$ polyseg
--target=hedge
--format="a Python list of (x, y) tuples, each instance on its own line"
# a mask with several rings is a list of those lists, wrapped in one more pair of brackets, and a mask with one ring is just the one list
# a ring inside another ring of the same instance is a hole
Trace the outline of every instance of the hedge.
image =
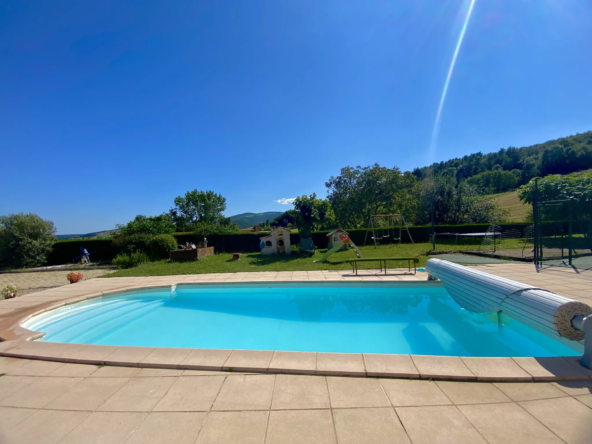
[[(70, 263), (80, 254), (79, 246), (85, 247), (88, 251), (96, 251), (90, 256), (92, 261), (110, 261), (116, 256), (116, 250), (110, 238), (102, 239), (75, 239), (56, 242), (48, 258), (47, 265), (54, 265)], [(260, 252), (259, 246), (260, 238), (268, 234), (265, 233), (237, 233), (233, 234), (213, 235), (207, 236), (209, 246), (213, 246), (216, 252)], [(459, 233), (482, 232), (486, 231), (490, 224), (468, 224), (464, 225), (435, 225), (436, 234), (448, 232)], [(410, 226), (409, 229), (415, 243), (430, 242), (432, 229), (430, 225), (423, 226)], [(188, 242), (197, 244), (203, 242), (203, 237), (190, 233), (179, 233), (174, 235), (178, 244), (184, 244)], [(367, 228), (346, 230), (353, 242), (359, 246), (363, 246)], [(312, 233), (313, 243), (318, 248), (327, 248), (327, 235), (332, 229)], [(508, 223), (500, 224), (502, 230), (515, 229), (522, 231), (531, 224), (524, 223)], [(291, 245), (300, 244), (300, 234), (292, 233), (290, 237)], [(410, 243), (409, 238), (403, 230), (402, 243)], [(371, 231), (368, 235), (367, 244), (371, 244)], [(395, 235), (398, 236), (398, 227), (395, 227)]]
[(116, 252), (112, 241), (108, 238), (100, 238), (96, 239), (76, 239), (59, 241), (55, 243), (52, 250), (47, 259), (47, 265), (58, 265), (72, 263), (76, 257), (81, 256), (80, 247), (84, 248), (89, 252), (95, 251), (90, 256), (91, 261), (111, 261), (115, 256)]

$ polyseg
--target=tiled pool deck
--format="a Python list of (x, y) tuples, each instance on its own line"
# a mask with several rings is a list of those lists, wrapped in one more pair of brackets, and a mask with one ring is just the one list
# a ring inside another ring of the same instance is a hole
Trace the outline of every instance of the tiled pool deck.
[[(427, 274), (386, 276), (374, 275), (350, 277), (348, 272), (317, 271), (313, 272), (279, 272), (128, 278), (96, 279), (0, 302), (0, 337), (13, 340), (0, 343), (0, 354), (33, 358), (0, 357), (0, 443), (104, 443), (145, 443), (160, 442), (191, 443), (357, 443), (408, 442), (419, 443), (592, 442), (592, 372), (578, 365), (575, 359), (551, 358), (547, 359), (473, 358), (238, 351), (217, 351), (74, 345), (29, 342), (22, 340), (31, 333), (14, 325), (32, 312), (70, 300), (117, 290), (195, 282), (338, 281), (387, 280), (425, 282)], [(592, 272), (577, 273), (567, 269), (547, 269), (540, 274), (528, 263), (479, 266), (483, 271), (538, 286), (592, 305)], [(229, 372), (198, 368), (234, 370)], [(90, 365), (108, 363), (121, 366)]]

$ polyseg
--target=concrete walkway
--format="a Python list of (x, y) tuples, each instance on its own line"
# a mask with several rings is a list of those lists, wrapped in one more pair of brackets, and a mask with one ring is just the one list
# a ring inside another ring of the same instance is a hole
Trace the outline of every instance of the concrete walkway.
[(273, 444), (308, 443), (372, 444), (389, 443), (590, 443), (592, 436), (592, 381), (548, 383), (491, 383), (285, 375), (235, 374), (202, 371), (112, 367), (0, 358), (0, 441), (4, 444), (31, 443), (178, 443)]

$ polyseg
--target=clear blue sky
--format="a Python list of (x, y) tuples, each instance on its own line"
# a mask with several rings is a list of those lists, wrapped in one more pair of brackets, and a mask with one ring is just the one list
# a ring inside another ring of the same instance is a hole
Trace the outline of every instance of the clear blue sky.
[(255, 0), (243, 1), (14, 1), (0, 2), (0, 214), (31, 211), (55, 222), (59, 234), (88, 232), (113, 228), (138, 214), (153, 215), (168, 211), (175, 197), (191, 189), (214, 190), (227, 198), (227, 216), (248, 211), (281, 211), (291, 207), (274, 201), (314, 192), (325, 197), (325, 181), (342, 167), (377, 163), (406, 170), (470, 153), (531, 144), (592, 129), (592, 2), (584, 0), (477, 0), (457, 60), (443, 108), (439, 136), (433, 157), (429, 151), (436, 114), (449, 66), (469, 7), (470, 0), (314, 1)]

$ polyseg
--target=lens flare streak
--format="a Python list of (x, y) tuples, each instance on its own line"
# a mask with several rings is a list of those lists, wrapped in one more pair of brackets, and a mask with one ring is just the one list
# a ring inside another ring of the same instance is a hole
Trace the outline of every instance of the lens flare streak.
[(463, 42), (466, 31), (476, 0), (470, 0), (469, 8), (459, 36), (446, 79), (440, 100), (435, 122), (433, 130), (431, 143), (429, 152), (430, 162), (434, 161), (437, 140), (440, 127), (440, 123), (443, 106), (446, 98), (448, 88), (458, 55)]

